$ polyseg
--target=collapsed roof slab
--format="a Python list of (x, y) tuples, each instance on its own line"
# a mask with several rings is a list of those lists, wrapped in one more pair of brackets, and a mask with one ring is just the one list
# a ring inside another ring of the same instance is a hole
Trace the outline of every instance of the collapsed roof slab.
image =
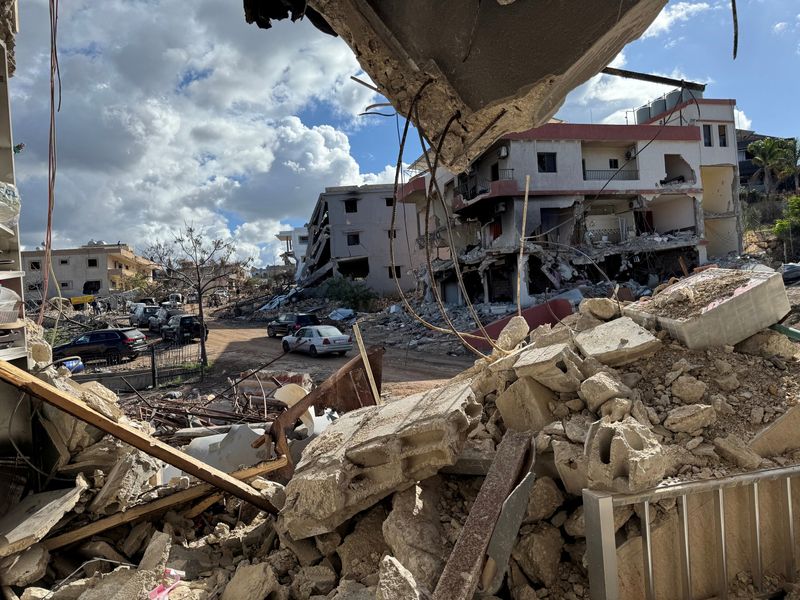
[[(526, 130), (544, 124), (559, 109), (567, 94), (604, 68), (627, 43), (639, 37), (661, 11), (667, 0), (621, 0), (617, 2), (593, 2), (590, 8), (584, 2), (497, 2), (465, 3), (459, 0), (309, 0), (309, 6), (318, 11), (354, 52), (362, 67), (399, 112), (411, 118), (435, 145), (450, 117), (459, 114), (442, 146), (441, 161), (453, 170), (461, 170), (504, 134)], [(419, 123), (411, 111), (412, 99), (428, 81), (418, 103)]]

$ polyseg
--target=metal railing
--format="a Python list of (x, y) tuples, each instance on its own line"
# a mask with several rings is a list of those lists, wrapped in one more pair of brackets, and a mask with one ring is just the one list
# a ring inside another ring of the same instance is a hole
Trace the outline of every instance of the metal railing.
[(796, 543), (791, 482), (793, 477), (800, 475), (800, 465), (788, 467), (759, 470), (725, 478), (669, 485), (634, 494), (615, 494), (584, 489), (583, 494), (590, 590), (591, 600), (616, 600), (619, 596), (617, 549), (615, 539), (614, 508), (638, 504), (641, 523), (642, 554), (645, 597), (649, 600), (656, 599), (653, 563), (653, 550), (650, 518), (650, 505), (666, 499), (676, 498), (678, 508), (680, 587), (684, 599), (692, 599), (692, 581), (688, 499), (699, 494), (712, 493), (713, 499), (717, 574), (717, 598), (728, 598), (728, 549), (726, 544), (725, 489), (749, 486), (749, 518), (744, 522), (734, 522), (731, 527), (749, 527), (750, 546), (753, 582), (757, 590), (764, 591), (761, 503), (759, 497), (759, 483), (780, 480), (782, 517), (785, 528), (783, 537), (786, 581), (794, 581), (796, 572)]
[(583, 176), (584, 180), (603, 180), (603, 181), (612, 179), (617, 180), (625, 180), (630, 181), (639, 179), (639, 171), (634, 169), (625, 169), (621, 170), (611, 169), (605, 169), (601, 170), (583, 170)]
[(514, 180), (514, 169), (512, 168), (510, 169), (499, 169), (498, 174), (498, 180)]

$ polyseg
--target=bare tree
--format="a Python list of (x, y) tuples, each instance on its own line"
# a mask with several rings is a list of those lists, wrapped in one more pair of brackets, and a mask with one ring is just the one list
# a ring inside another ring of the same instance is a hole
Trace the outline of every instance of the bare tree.
[[(235, 259), (236, 248), (232, 241), (210, 238), (204, 230), (185, 224), (183, 229), (169, 242), (156, 242), (146, 250), (145, 255), (158, 266), (168, 280), (192, 291), (197, 295), (199, 321), (205, 325), (203, 299), (206, 294), (216, 289), (226, 287), (229, 279), (248, 266), (249, 260), (240, 261)], [(204, 367), (208, 365), (205, 335), (200, 335), (201, 352), (201, 361)]]

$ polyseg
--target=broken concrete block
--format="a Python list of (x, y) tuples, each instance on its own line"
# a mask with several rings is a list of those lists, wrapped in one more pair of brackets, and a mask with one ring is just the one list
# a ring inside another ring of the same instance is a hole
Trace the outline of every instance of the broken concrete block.
[(555, 393), (531, 377), (522, 376), (496, 398), (495, 403), (507, 427), (522, 431), (530, 431), (537, 432), (547, 424), (553, 421), (553, 415), (549, 408), (550, 403), (555, 400)]
[(468, 429), (476, 422), (481, 410), (466, 380), (379, 406), (367, 407), (344, 414), (306, 447), (292, 479), (286, 487), (287, 500), (279, 520), (296, 540), (331, 531), (346, 520), (395, 491), (405, 489), (415, 482), (432, 476), (443, 466), (454, 464), (464, 445)]
[(404, 491), (395, 493), (392, 502), (392, 509), (382, 526), (383, 537), (391, 552), (412, 574), (414, 578), (428, 589), (434, 589), (445, 564), (447, 553), (444, 544), (442, 527), (438, 509), (440, 481), (435, 477), (426, 480)]
[(614, 423), (603, 420), (599, 422), (587, 442), (589, 486), (593, 489), (630, 493), (641, 491), (657, 485), (663, 478), (667, 465), (661, 446), (651, 431), (633, 418), (629, 417), (622, 421)]
[(776, 356), (785, 359), (792, 359), (800, 350), (800, 346), (781, 333), (770, 329), (766, 329), (755, 334), (736, 345), (735, 350), (741, 353), (759, 356), (766, 358), (771, 358)]
[(359, 519), (353, 532), (345, 537), (342, 544), (337, 548), (337, 553), (341, 561), (341, 577), (358, 581), (364, 583), (365, 578), (379, 571), (380, 561), (389, 551), (382, 534), (382, 525), (387, 516), (382, 506), (376, 506)]
[(160, 574), (165, 568), (170, 555), (171, 545), (171, 536), (163, 532), (155, 532), (151, 538), (137, 567), (141, 570), (150, 570)]
[(83, 476), (79, 475), (76, 480), (76, 487), (45, 492), (27, 496), (0, 519), (0, 557), (8, 556), (19, 552), (44, 538), (63, 516), (74, 508), (80, 499), (81, 494), (88, 488), (88, 483)]
[(332, 533), (322, 534), (315, 537), (315, 541), (317, 548), (322, 555), (326, 557), (334, 553), (341, 543), (342, 539), (340, 534), (336, 532), (330, 532)]
[(335, 571), (327, 566), (320, 565), (316, 566), (309, 566), (301, 568), (299, 572), (294, 575), (291, 584), (292, 597), (298, 600), (308, 599), (315, 595), (324, 596), (333, 590), (336, 586), (338, 578)]
[(792, 451), (800, 449), (800, 406), (794, 406), (758, 433), (749, 444), (750, 449), (763, 458), (781, 455)]
[(153, 534), (155, 529), (152, 523), (148, 521), (143, 521), (133, 526), (130, 532), (124, 541), (121, 548), (123, 553), (127, 556), (132, 557), (140, 551)]
[(676, 408), (669, 412), (663, 424), (665, 428), (673, 432), (684, 432), (688, 433), (697, 431), (716, 422), (716, 412), (711, 405), (693, 404)]
[(523, 522), (528, 523), (542, 520), (551, 517), (558, 509), (564, 501), (564, 496), (552, 478), (544, 476), (536, 479), (532, 487), (528, 501), (526, 512)]
[(686, 404), (693, 404), (699, 402), (703, 397), (708, 386), (703, 382), (690, 375), (681, 375), (672, 383), (671, 390), (672, 394), (681, 400)]
[[(605, 417), (607, 421), (614, 422), (620, 421), (630, 415), (632, 410), (632, 403), (630, 399), (620, 398), (614, 398), (601, 405), (599, 413), (601, 417)], [(649, 426), (649, 420), (646, 422), (636, 419), (643, 425)]]
[(608, 321), (621, 316), (620, 303), (609, 298), (587, 298), (582, 301), (579, 306), (579, 311), (584, 314), (589, 314), (602, 321)]
[(715, 379), (715, 381), (720, 389), (726, 392), (732, 392), (736, 390), (740, 387), (740, 383), (735, 373), (729, 373)]
[(328, 596), (329, 600), (375, 600), (377, 593), (377, 587), (368, 587), (351, 580), (342, 579), (333, 594)]
[(529, 326), (525, 318), (515, 314), (504, 327), (498, 337), (496, 342), (497, 346), (506, 351), (510, 351), (516, 348), (520, 343), (524, 341), (528, 334), (529, 330)]
[(25, 587), (43, 578), (46, 572), (50, 556), (44, 545), (38, 543), (29, 547), (22, 553), (4, 558), (0, 563), (0, 583), (5, 586)]
[(163, 463), (141, 451), (128, 447), (129, 452), (116, 463), (112, 469), (106, 476), (104, 486), (94, 498), (88, 507), (89, 511), (99, 515), (110, 514), (125, 510), (136, 501), (139, 495), (152, 487), (150, 480), (161, 470)]
[(718, 437), (713, 440), (715, 450), (720, 457), (731, 462), (744, 469), (749, 470), (757, 469), (761, 463), (762, 458), (752, 450), (736, 435), (731, 434), (724, 438)]
[(557, 528), (545, 523), (536, 526), (533, 532), (520, 538), (513, 550), (512, 555), (524, 572), (533, 582), (540, 583), (548, 587), (556, 583), (559, 577), (558, 570), (561, 559), (561, 553), (563, 546), (563, 540)]
[(103, 540), (92, 540), (81, 544), (77, 551), (86, 558), (89, 559), (97, 557), (100, 558), (105, 558), (115, 562), (122, 563), (128, 562), (127, 557), (121, 554), (116, 550), (107, 542)]
[(543, 324), (531, 331), (529, 338), (529, 345), (533, 348), (540, 348), (557, 344), (567, 344), (571, 350), (573, 346), (572, 337), (572, 333), (568, 327), (561, 325), (557, 325), (554, 327), (549, 324)]
[(584, 488), (588, 487), (588, 460), (583, 451), (583, 447), (572, 443), (558, 440), (553, 440), (551, 445), (554, 453), (554, 463), (566, 491), (570, 494), (580, 496)]
[(623, 314), (630, 316), (639, 322), (657, 321), (659, 326), (690, 349), (701, 349), (734, 345), (779, 321), (791, 310), (781, 275), (776, 273), (711, 268), (683, 279), (651, 299), (643, 299), (624, 308)]
[(265, 598), (279, 586), (272, 568), (267, 563), (249, 564), (245, 560), (239, 564), (233, 577), (227, 585), (220, 600), (241, 600), (247, 598)]
[[(564, 531), (569, 535), (576, 538), (581, 537), (585, 537), (585, 525), (584, 506), (579, 506), (568, 518), (564, 524)], [(618, 531), (630, 518), (634, 513), (633, 505), (624, 505), (619, 507), (614, 507), (614, 532)]]
[(385, 556), (380, 564), (380, 576), (377, 593), (376, 600), (427, 600), (432, 597), (421, 585), (416, 582), (412, 574), (395, 558), (391, 556)]
[(312, 540), (308, 539), (293, 539), (289, 533), (283, 531), (279, 528), (276, 529), (280, 540), (280, 545), (284, 548), (288, 549), (301, 566), (309, 566), (318, 563), (323, 557)]
[(95, 380), (83, 383), (77, 384), (79, 397), (90, 407), (112, 420), (116, 422), (125, 414), (118, 404), (118, 398), (116, 394)]
[(549, 389), (560, 392), (573, 392), (578, 390), (583, 377), (580, 371), (580, 358), (571, 350), (567, 344), (556, 344), (540, 348), (525, 348), (514, 365), (514, 369), (519, 377), (531, 377)]
[(588, 409), (593, 412), (597, 412), (600, 407), (609, 400), (613, 398), (627, 398), (632, 394), (631, 390), (620, 381), (604, 372), (599, 372), (581, 383), (579, 394), (586, 404)]
[(627, 317), (622, 317), (576, 335), (575, 342), (582, 354), (586, 357), (592, 357), (607, 365), (616, 366), (628, 364), (653, 354), (658, 350), (660, 343), (650, 332), (636, 324), (633, 320)]
[(250, 481), (250, 485), (261, 492), (261, 494), (269, 500), (271, 504), (279, 510), (283, 508), (286, 500), (285, 487), (281, 484), (261, 477), (257, 477)]

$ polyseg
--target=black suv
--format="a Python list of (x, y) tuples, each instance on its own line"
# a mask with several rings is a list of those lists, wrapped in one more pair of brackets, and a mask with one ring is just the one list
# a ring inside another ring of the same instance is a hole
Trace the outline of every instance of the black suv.
[(305, 313), (286, 313), (279, 315), (277, 319), (269, 323), (267, 327), (267, 333), (269, 337), (284, 336), (295, 332), (302, 327), (320, 325), (320, 322), (316, 315)]
[(122, 328), (120, 329), (109, 329), (87, 332), (77, 337), (70, 342), (53, 348), (53, 358), (58, 359), (70, 356), (78, 356), (85, 362), (92, 360), (104, 359), (110, 364), (117, 364), (124, 358), (134, 358), (146, 348), (146, 340), (144, 334), (135, 328)]
[(181, 314), (171, 317), (167, 324), (161, 328), (161, 333), (163, 341), (173, 341), (180, 344), (187, 343), (194, 339), (199, 339), (202, 335), (207, 341), (208, 335), (208, 327), (203, 325), (196, 316)]

